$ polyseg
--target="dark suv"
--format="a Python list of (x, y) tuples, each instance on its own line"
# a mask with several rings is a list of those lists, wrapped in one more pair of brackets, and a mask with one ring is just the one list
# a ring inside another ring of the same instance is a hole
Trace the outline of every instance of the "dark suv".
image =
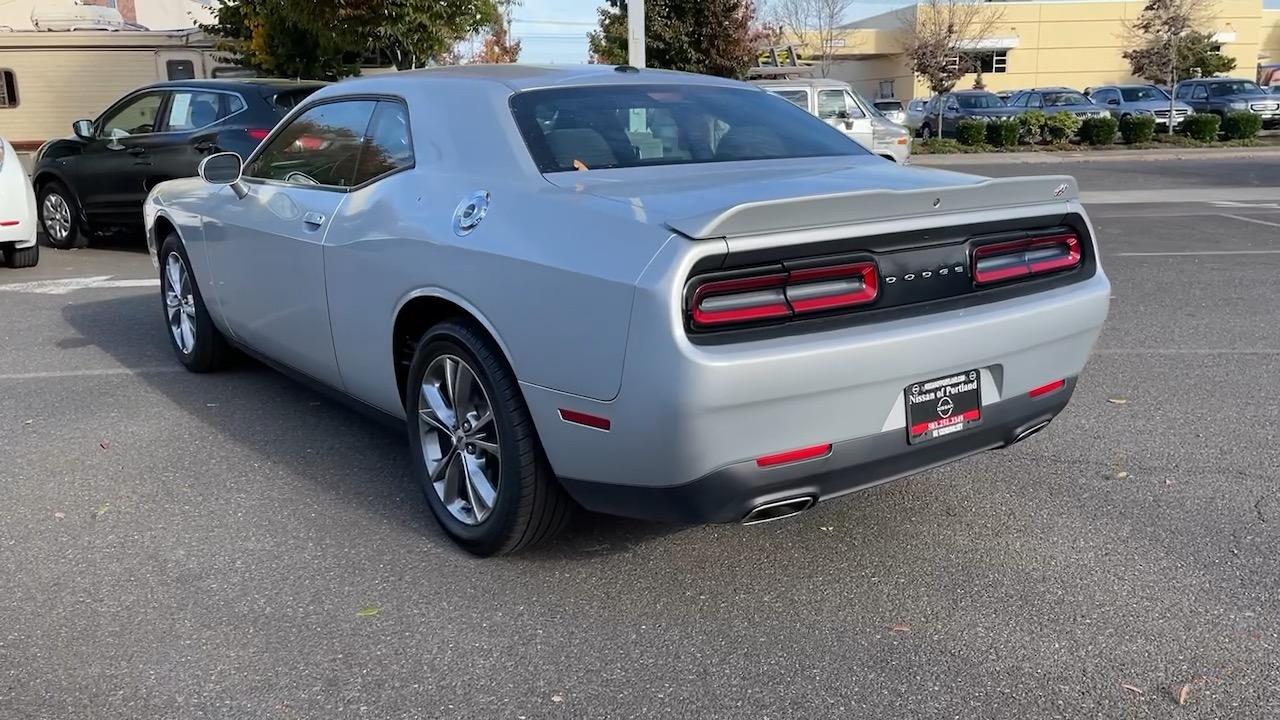
[(151, 188), (165, 180), (196, 175), (199, 162), (209, 154), (227, 150), (247, 156), (297, 103), (328, 83), (261, 78), (166, 81), (141, 87), (122, 97), (96, 119), (73, 122), (74, 136), (46, 142), (34, 156), (32, 171), (41, 226), (52, 247), (66, 249), (83, 246), (94, 232), (110, 228), (136, 229), (142, 226), (142, 205)]
[(1264, 127), (1269, 129), (1280, 126), (1280, 99), (1267, 93), (1255, 83), (1244, 79), (1215, 77), (1193, 79), (1179, 82), (1175, 89), (1175, 97), (1193, 108), (1196, 112), (1218, 114), (1225, 118), (1230, 112), (1248, 111), (1260, 116)]

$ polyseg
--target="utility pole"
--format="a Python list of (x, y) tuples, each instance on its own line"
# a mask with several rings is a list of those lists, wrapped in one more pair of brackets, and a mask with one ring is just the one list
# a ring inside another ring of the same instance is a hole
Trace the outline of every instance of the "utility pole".
[(646, 36), (645, 23), (645, 0), (630, 0), (627, 4), (628, 26), (628, 62), (631, 66), (642, 69), (645, 65)]

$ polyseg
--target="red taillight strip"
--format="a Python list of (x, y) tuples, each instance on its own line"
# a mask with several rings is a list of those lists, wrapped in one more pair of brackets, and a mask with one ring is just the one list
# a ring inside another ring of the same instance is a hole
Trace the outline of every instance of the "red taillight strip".
[(562, 420), (569, 423), (580, 425), (603, 431), (609, 431), (611, 427), (611, 423), (609, 419), (602, 417), (567, 409), (559, 408), (559, 414)]
[(1045, 385), (1033, 389), (1027, 394), (1030, 398), (1034, 399), (1053, 392), (1065, 386), (1066, 382), (1065, 379), (1059, 379)]
[(17, 226), (21, 222), (18, 220), (0, 220), (0, 227), (8, 227)]
[(859, 306), (874, 302), (879, 296), (879, 278), (876, 265), (870, 261), (778, 272), (743, 278), (710, 281), (697, 287), (692, 300), (692, 321), (697, 326), (715, 326), (754, 320), (783, 318), (794, 315)]
[(1064, 234), (978, 246), (972, 251), (973, 277), (976, 284), (989, 284), (1024, 277), (1045, 274), (1078, 266), (1083, 258), (1079, 236)]
[(820, 458), (830, 453), (832, 445), (828, 443), (820, 445), (787, 451), (757, 458), (756, 463), (759, 468), (766, 468)]

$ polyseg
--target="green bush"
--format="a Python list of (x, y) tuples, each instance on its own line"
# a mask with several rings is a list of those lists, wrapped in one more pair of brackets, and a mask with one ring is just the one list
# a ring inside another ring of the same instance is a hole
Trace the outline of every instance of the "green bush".
[(970, 146), (979, 145), (983, 143), (986, 136), (986, 122), (970, 119), (962, 119), (957, 123), (956, 130), (956, 137), (960, 144)]
[(1079, 131), (1080, 138), (1089, 145), (1109, 145), (1114, 143), (1118, 127), (1118, 121), (1113, 117), (1109, 115), (1105, 117), (1084, 119), (1080, 126)]
[(1247, 111), (1236, 111), (1228, 114), (1221, 124), (1221, 129), (1228, 140), (1240, 140), (1252, 138), (1258, 135), (1262, 127), (1262, 120), (1260, 115)]
[(1039, 138), (1048, 120), (1048, 116), (1041, 110), (1036, 109), (1028, 111), (1016, 117), (1022, 128), (1022, 138), (1029, 142), (1033, 142)]
[(1077, 133), (1082, 123), (1082, 119), (1067, 111), (1059, 111), (1048, 117), (1044, 127), (1050, 143), (1061, 144), (1066, 142)]
[(953, 139), (947, 138), (936, 138), (915, 143), (912, 150), (913, 153), (926, 154), (949, 154), (965, 152), (965, 149), (961, 146)]
[(1021, 131), (1021, 125), (1016, 119), (994, 119), (986, 123), (985, 136), (987, 144), (997, 147), (1010, 147), (1018, 144)]
[(1151, 142), (1155, 133), (1156, 121), (1152, 115), (1128, 115), (1123, 118), (1119, 125), (1119, 130), (1125, 143), (1132, 144), (1139, 144)]
[(1210, 113), (1194, 113), (1186, 118), (1182, 127), (1183, 132), (1191, 138), (1201, 142), (1210, 142), (1217, 138), (1221, 121), (1220, 116)]

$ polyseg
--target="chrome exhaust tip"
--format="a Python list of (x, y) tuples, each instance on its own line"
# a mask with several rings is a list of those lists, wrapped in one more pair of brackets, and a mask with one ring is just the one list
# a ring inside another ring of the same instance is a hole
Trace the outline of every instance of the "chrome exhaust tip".
[(1016, 444), (1038, 433), (1048, 426), (1050, 422), (1049, 420), (1045, 420), (1019, 433), (1010, 443), (1010, 445)]
[(816, 502), (816, 497), (807, 495), (762, 504), (754, 508), (744, 516), (741, 522), (744, 525), (753, 525), (794, 516), (812, 507)]

